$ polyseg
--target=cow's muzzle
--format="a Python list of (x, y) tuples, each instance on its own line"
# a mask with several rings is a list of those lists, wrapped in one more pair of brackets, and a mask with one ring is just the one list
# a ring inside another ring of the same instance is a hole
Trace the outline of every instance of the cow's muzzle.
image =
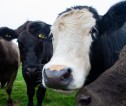
[(44, 70), (43, 74), (44, 78), (44, 82), (47, 87), (55, 89), (59, 89), (60, 91), (60, 89), (64, 90), (68, 90), (68, 87), (72, 81), (73, 77), (72, 79), (72, 73), (71, 75), (72, 70), (70, 68), (64, 67), (66, 68), (63, 68), (59, 70), (44, 69), (43, 72)]
[(26, 70), (26, 74), (31, 77), (33, 76), (37, 76), (40, 71), (40, 69), (36, 67), (27, 67)]

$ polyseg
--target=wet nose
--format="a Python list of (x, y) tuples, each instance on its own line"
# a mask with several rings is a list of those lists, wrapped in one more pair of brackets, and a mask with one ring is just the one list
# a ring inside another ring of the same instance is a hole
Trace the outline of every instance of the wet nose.
[(37, 73), (37, 68), (35, 67), (27, 67), (26, 70), (27, 68), (27, 72), (25, 72), (29, 75), (36, 75)]
[(78, 101), (77, 105), (78, 104), (77, 106), (88, 106), (90, 104), (91, 100), (90, 96), (86, 95), (81, 95), (83, 96), (79, 97)]
[(58, 89), (65, 89), (63, 90), (67, 89), (67, 88), (72, 80), (72, 77), (71, 72), (72, 72), (71, 68), (63, 68), (59, 70), (56, 70), (44, 69), (44, 74), (43, 72), (44, 76), (44, 81), (45, 85), (51, 88)]

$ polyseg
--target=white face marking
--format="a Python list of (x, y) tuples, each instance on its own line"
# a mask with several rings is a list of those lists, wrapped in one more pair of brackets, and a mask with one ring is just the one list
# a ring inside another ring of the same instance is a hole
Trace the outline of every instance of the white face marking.
[[(92, 40), (90, 33), (91, 28), (96, 24), (95, 21), (94, 17), (93, 19), (93, 14), (86, 9), (81, 9), (83, 10), (74, 10), (64, 13), (56, 19), (56, 20), (52, 26), (51, 31), (53, 35), (54, 39), (53, 44), (53, 55), (51, 59), (44, 67), (44, 69), (51, 69), (52, 66), (63, 65), (65, 69), (65, 66), (71, 68), (72, 70), (71, 74), (73, 78), (73, 79), (67, 88), (68, 89), (77, 89), (82, 87), (89, 72), (91, 67), (90, 64), (89, 57), (90, 47)], [(43, 85), (47, 86), (46, 85), (43, 77)], [(59, 71), (61, 70), (56, 70), (55, 68), (55, 71)]]

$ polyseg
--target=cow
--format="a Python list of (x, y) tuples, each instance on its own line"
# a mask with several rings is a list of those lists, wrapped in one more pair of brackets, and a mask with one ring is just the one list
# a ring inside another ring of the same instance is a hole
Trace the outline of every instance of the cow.
[(6, 86), (6, 91), (8, 95), (7, 104), (7, 106), (13, 106), (13, 102), (11, 97), (12, 87), (13, 89), (13, 84), (17, 75), (19, 66), (20, 66), (20, 58), (18, 46), (14, 43), (12, 41), (8, 41), (5, 39), (3, 39), (5, 35), (8, 39), (9, 40), (10, 40), (11, 35), (12, 36), (15, 37), (16, 35), (17, 34), (12, 31), (14, 30), (7, 30), (9, 29), (5, 27), (1, 27), (3, 28), (0, 28), (0, 37), (1, 35), (0, 42), (0, 88), (4, 88), (2, 87)]
[(119, 56), (119, 54), (121, 50), (126, 43), (126, 1), (121, 1), (123, 2), (116, 3), (115, 5), (111, 6), (107, 13), (102, 16), (98, 14), (98, 12), (93, 7), (87, 6), (76, 6), (69, 8), (66, 10), (60, 13), (56, 19), (51, 27), (51, 31), (49, 36), (52, 37), (53, 43), (53, 55), (49, 62), (45, 64), (42, 70), (42, 83), (44, 87), (47, 87), (52, 88), (58, 90), (62, 90), (67, 91), (71, 90), (80, 89), (83, 85), (87, 85), (93, 81), (102, 73), (107, 69), (111, 67), (117, 60)]
[(38, 87), (36, 95), (37, 97), (37, 106), (41, 106), (45, 95), (46, 90), (41, 84), (41, 69), (45, 63), (47, 63), (50, 59), (52, 55), (52, 40), (47, 38), (50, 32), (50, 25), (44, 22), (40, 21), (26, 21), (26, 22), (15, 30), (18, 35), (18, 37), (17, 39), (20, 52), (20, 56), (22, 64), (22, 73), (27, 86), (28, 104), (27, 106), (33, 106), (33, 97), (35, 93), (35, 87)]
[(94, 81), (88, 85), (80, 89), (76, 96), (76, 98), (77, 106), (126, 106), (126, 46), (124, 46), (120, 53), (119, 58), (115, 64), (110, 68), (103, 73)]
[(41, 106), (45, 95), (46, 89), (40, 84), (41, 82), (41, 69), (45, 63), (47, 63), (50, 59), (52, 55), (52, 41), (48, 36), (50, 32), (50, 25), (44, 22), (40, 21), (26, 21), (25, 23), (16, 29), (11, 29), (7, 27), (3, 27), (3, 29), (7, 31), (9, 34), (9, 32), (13, 32), (13, 34), (9, 35), (1, 35), (0, 37), (5, 39), (9, 41), (13, 39), (17, 38), (19, 48), (20, 52), (20, 57), (22, 64), (22, 73), (24, 78), (26, 82), (27, 88), (28, 102), (28, 106), (33, 106), (33, 97), (35, 93), (35, 87), (38, 86), (39, 86), (37, 92), (36, 97), (37, 95), (37, 106)]

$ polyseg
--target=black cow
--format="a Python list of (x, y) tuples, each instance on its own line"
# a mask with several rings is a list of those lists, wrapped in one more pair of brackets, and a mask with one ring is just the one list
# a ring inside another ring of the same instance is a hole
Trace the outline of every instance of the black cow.
[[(39, 85), (36, 96), (38, 101), (37, 106), (41, 106), (42, 102), (43, 101), (46, 90), (42, 85), (40, 85), (39, 84), (41, 84), (41, 68), (42, 70), (43, 65), (49, 61), (52, 55), (52, 42), (48, 35), (50, 32), (50, 26), (52, 26), (41, 21), (28, 21), (26, 22), (15, 30), (5, 27), (3, 27), (3, 30), (6, 30), (8, 33), (12, 32), (14, 33), (8, 36), (9, 35), (5, 35), (7, 34), (1, 35), (1, 37), (7, 40), (11, 40), (15, 38), (17, 38), (20, 52), (20, 56), (22, 64), (22, 70), (23, 76), (26, 82), (27, 86), (28, 102), (28, 106), (33, 106), (33, 97), (35, 93), (35, 87), (38, 85)], [(3, 31), (1, 32), (4, 33)]]
[(126, 1), (123, 1), (118, 3), (111, 7), (105, 15), (101, 16), (100, 16), (94, 8), (86, 6), (76, 6), (68, 9), (60, 14), (59, 15), (52, 26), (50, 35), (53, 36), (53, 55), (51, 59), (44, 67), (42, 73), (43, 71), (43, 77), (42, 82), (45, 87), (48, 87), (56, 89), (65, 90), (70, 90), (77, 89), (81, 88), (84, 84), (88, 84), (95, 80), (97, 77), (107, 69), (111, 67), (117, 60), (120, 52), (123, 47), (126, 43)]
[(77, 106), (126, 106), (126, 45), (122, 50), (120, 54), (119, 59), (111, 68), (107, 70), (98, 77), (95, 81), (88, 85), (80, 89), (76, 96)]
[[(6, 84), (6, 91), (8, 95), (7, 106), (13, 106), (13, 104), (12, 100), (11, 95), (13, 84), (17, 75), (19, 64), (20, 66), (20, 59), (19, 50), (17, 45), (11, 41), (7, 41), (3, 39), (2, 38), (0, 38), (0, 85), (2, 89)], [(0, 28), (0, 36), (2, 37), (2, 36), (4, 37), (5, 36), (10, 38), (10, 36), (16, 36), (16, 33), (13, 32), (13, 30), (9, 30), (9, 31), (8, 33), (8, 28)]]
[(47, 63), (50, 59), (52, 55), (52, 41), (47, 39), (50, 32), (50, 25), (40, 21), (27, 21), (27, 22), (23, 24), (23, 25), (16, 29), (16, 31), (18, 35), (18, 42), (20, 53), (22, 65), (22, 70), (23, 76), (26, 82), (27, 88), (28, 102), (28, 106), (33, 106), (33, 97), (35, 93), (35, 87), (39, 84), (36, 97), (37, 95), (37, 106), (41, 106), (45, 95), (46, 90), (41, 84), (41, 70), (43, 66), (43, 64)]

